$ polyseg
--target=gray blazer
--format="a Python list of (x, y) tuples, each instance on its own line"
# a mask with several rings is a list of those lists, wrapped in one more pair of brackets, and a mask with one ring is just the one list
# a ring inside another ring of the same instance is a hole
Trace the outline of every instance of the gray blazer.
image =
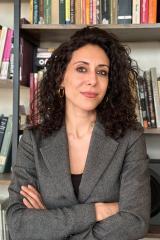
[[(64, 239), (79, 240), (83, 239), (88, 240), (136, 240), (143, 237), (147, 233), (150, 211), (150, 186), (148, 170), (148, 161), (146, 155), (146, 149), (143, 135), (141, 131), (128, 130), (124, 137), (115, 140), (110, 137), (105, 135), (102, 125), (97, 121), (93, 131), (90, 144), (85, 167), (79, 189), (79, 195), (78, 200), (75, 195), (71, 180), (67, 139), (65, 126), (50, 136), (44, 139), (40, 135), (37, 131), (25, 130), (19, 145), (16, 164), (13, 170), (12, 182), (9, 188), (10, 202), (7, 212), (7, 220), (10, 233), (12, 240), (57, 240)], [(30, 184), (35, 186), (40, 192), (47, 210), (28, 209), (23, 205), (20, 193), (20, 186)], [(95, 210), (94, 205), (95, 202), (119, 202), (120, 212), (100, 222), (96, 222)]]

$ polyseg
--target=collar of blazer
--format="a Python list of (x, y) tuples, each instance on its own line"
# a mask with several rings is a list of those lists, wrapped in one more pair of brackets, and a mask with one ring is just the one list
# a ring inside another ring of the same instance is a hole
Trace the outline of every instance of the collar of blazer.
[[(104, 129), (98, 120), (97, 120), (92, 133), (90, 144), (87, 156), (86, 163), (79, 188), (79, 201), (82, 203), (86, 201), (92, 191), (92, 190), (112, 159), (117, 149), (119, 143), (111, 137), (105, 135)], [(65, 125), (63, 125), (60, 130), (53, 134), (49, 137), (44, 140), (41, 146), (40, 150), (48, 168), (51, 174), (56, 174), (57, 178), (64, 182), (64, 185), (73, 197), (73, 200), (75, 200), (75, 196), (73, 190), (70, 173), (69, 158), (68, 145)]]

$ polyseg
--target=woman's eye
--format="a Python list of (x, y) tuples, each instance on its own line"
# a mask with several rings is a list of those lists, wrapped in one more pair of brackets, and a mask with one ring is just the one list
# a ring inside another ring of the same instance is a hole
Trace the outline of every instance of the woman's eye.
[(108, 72), (104, 70), (98, 70), (97, 73), (99, 75), (106, 76), (107, 77), (108, 76)]
[(76, 69), (78, 72), (82, 72), (83, 73), (87, 71), (86, 68), (82, 67), (79, 67)]

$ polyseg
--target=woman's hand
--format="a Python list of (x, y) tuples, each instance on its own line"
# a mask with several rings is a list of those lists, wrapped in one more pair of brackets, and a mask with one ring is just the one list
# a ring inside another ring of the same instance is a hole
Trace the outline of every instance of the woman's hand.
[(115, 203), (95, 203), (96, 215), (96, 220), (99, 221), (104, 220), (104, 219), (109, 217), (119, 212), (119, 205), (116, 201)]
[(45, 205), (44, 205), (40, 194), (33, 186), (29, 185), (27, 186), (22, 186), (21, 189), (20, 194), (24, 196), (23, 201), (24, 205), (28, 208), (42, 209), (46, 209)]

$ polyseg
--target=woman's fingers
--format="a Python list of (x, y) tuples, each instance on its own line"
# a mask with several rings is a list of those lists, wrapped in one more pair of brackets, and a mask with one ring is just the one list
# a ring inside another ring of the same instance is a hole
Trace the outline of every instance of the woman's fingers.
[(26, 207), (29, 208), (33, 208), (33, 207), (29, 202), (27, 199), (23, 198), (23, 202)]
[(28, 186), (22, 186), (21, 188), (22, 190), (20, 192), (29, 202), (32, 206), (33, 208), (40, 209), (45, 209), (45, 207), (43, 203), (42, 202), (41, 197), (39, 193), (35, 188), (30, 185)]

